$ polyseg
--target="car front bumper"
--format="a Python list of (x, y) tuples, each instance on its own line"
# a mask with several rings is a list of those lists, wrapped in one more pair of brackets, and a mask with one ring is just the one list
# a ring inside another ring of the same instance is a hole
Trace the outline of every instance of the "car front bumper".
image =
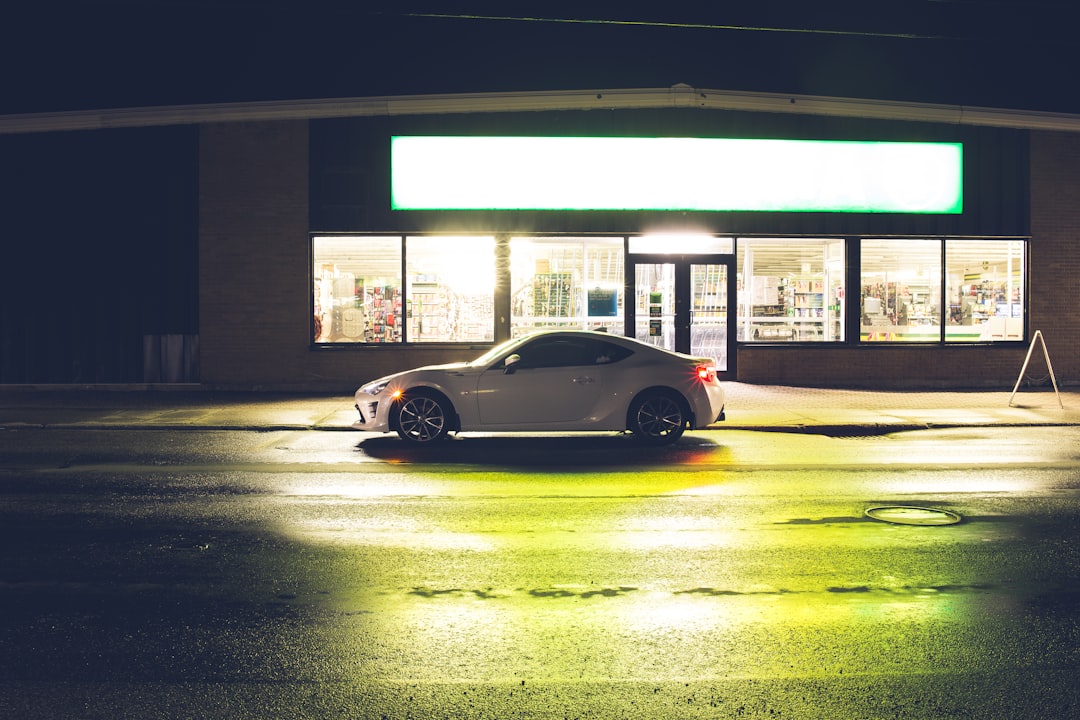
[[(388, 432), (390, 428), (388, 414), (385, 410), (387, 404), (378, 396), (357, 393), (355, 407), (360, 417), (351, 425), (353, 429), (373, 432)], [(384, 410), (380, 416), (380, 409)]]

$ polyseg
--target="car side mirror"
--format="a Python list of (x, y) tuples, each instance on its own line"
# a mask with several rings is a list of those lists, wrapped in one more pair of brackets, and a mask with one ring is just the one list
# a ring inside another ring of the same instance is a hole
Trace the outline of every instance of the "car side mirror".
[(515, 371), (515, 366), (521, 359), (519, 354), (511, 354), (504, 359), (504, 374), (513, 374)]

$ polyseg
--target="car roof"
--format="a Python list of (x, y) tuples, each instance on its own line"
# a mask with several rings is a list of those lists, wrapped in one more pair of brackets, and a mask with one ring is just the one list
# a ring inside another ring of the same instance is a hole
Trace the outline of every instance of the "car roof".
[(600, 331), (573, 329), (563, 329), (555, 328), (553, 329), (540, 329), (523, 336), (522, 339), (531, 338), (541, 336), (562, 335), (574, 337), (591, 337), (601, 339), (627, 340), (631, 338), (607, 332)]
[(634, 350), (655, 351), (670, 354), (675, 354), (663, 349), (626, 336), (608, 332), (587, 330), (565, 329), (541, 329), (520, 338), (522, 341), (538, 337), (557, 336), (588, 338), (609, 341)]

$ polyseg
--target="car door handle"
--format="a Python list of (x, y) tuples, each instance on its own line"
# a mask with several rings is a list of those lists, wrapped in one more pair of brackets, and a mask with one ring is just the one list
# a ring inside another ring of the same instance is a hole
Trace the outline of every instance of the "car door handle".
[(576, 377), (572, 379), (572, 382), (580, 384), (585, 384), (594, 382), (593, 378), (586, 376), (582, 376), (580, 377)]

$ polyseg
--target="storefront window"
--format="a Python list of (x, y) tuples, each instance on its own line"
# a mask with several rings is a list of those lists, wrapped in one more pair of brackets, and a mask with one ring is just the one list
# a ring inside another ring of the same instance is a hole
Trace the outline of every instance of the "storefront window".
[(891, 240), (865, 240), (861, 241), (860, 316), (860, 340), (873, 342), (939, 342), (941, 334), (941, 242), (937, 240), (895, 239)]
[(630, 236), (629, 241), (629, 253), (634, 254), (731, 254), (733, 250), (733, 238), (729, 237), (692, 233), (655, 233), (641, 236)]
[[(493, 343), (495, 327), (496, 245), (494, 237), (326, 235), (312, 237), (312, 339), (317, 344), (460, 343)], [(929, 342), (976, 343), (1024, 340), (1026, 242), (1022, 240), (922, 239), (864, 239), (859, 242), (858, 314), (860, 342), (889, 343)], [(846, 339), (844, 239), (741, 238), (736, 241), (738, 297), (737, 338), (743, 342), (841, 342)], [(502, 282), (509, 282), (510, 330), (514, 338), (542, 328), (581, 328), (624, 334), (626, 240), (620, 237), (517, 237), (509, 239), (509, 266), (503, 268)], [(681, 252), (731, 250), (732, 238), (642, 236), (630, 239), (630, 248)], [(716, 329), (726, 332), (727, 309), (719, 299), (717, 281), (693, 274), (693, 324), (715, 317)], [(718, 303), (711, 314), (705, 313), (704, 300)], [(650, 318), (638, 307), (638, 323)]]
[(401, 263), (402, 241), (399, 236), (385, 237), (323, 236), (313, 238), (313, 341), (319, 343), (392, 343), (401, 341)]
[(738, 286), (738, 338), (743, 341), (778, 342), (836, 342), (845, 340), (844, 315), (844, 241), (835, 239), (740, 239), (737, 248)]
[[(410, 237), (390, 236), (314, 236), (312, 243), (313, 273), (313, 335), (315, 343), (492, 342), (494, 334), (494, 239), (490, 237)], [(401, 271), (404, 251), (407, 285), (403, 288)]]
[(622, 238), (535, 238), (522, 237), (510, 239), (510, 254), (511, 332), (515, 338), (542, 328), (566, 328), (602, 330), (618, 334), (623, 334), (623, 316), (624, 250)]
[(405, 339), (410, 342), (491, 342), (494, 338), (495, 243), (493, 237), (466, 237), (425, 236), (406, 238), (406, 304), (407, 326)]
[(948, 240), (945, 244), (948, 313), (945, 338), (947, 342), (975, 342), (1018, 341), (1024, 339), (1024, 277), (1025, 245), (1024, 241)]

